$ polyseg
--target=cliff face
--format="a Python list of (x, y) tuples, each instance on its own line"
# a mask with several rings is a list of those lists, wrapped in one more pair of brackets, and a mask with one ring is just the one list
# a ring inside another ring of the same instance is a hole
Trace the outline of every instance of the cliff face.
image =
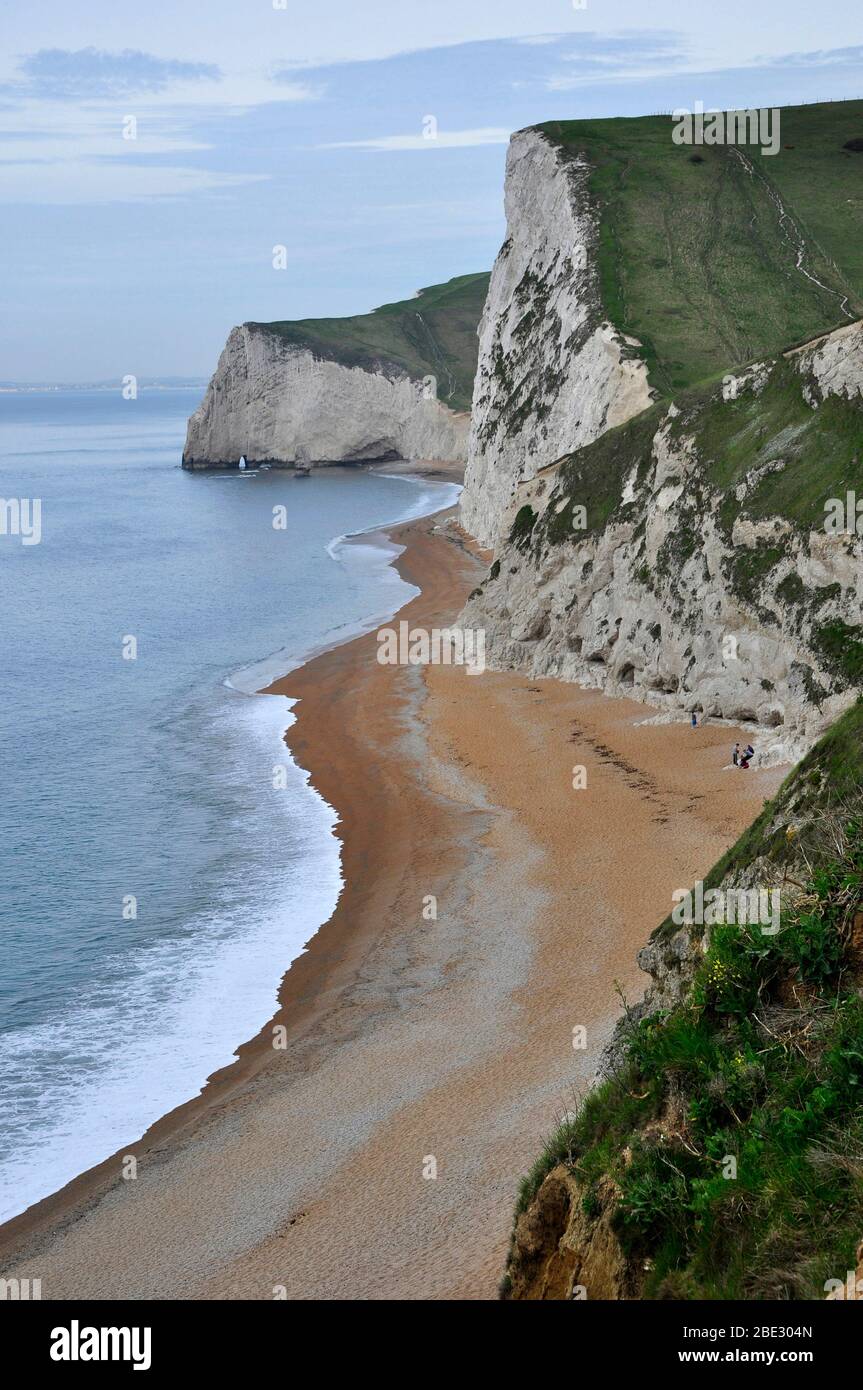
[(559, 1164), (547, 1175), (532, 1202), (517, 1219), (506, 1287), (507, 1297), (513, 1301), (620, 1300), (637, 1297), (640, 1284), (639, 1271), (628, 1261), (612, 1225), (617, 1187), (610, 1180), (597, 1185), (596, 1191), (590, 1191), (566, 1165)]
[(446, 460), (465, 459), (470, 416), (452, 411), (436, 399), (425, 397), (423, 383), (391, 368), (371, 371), (322, 359), (255, 324), (233, 328), (202, 403), (189, 422), (182, 463), (188, 468), (235, 466), (242, 455), (249, 463), (267, 461), (289, 467), (298, 462), (357, 462), (398, 457)]
[(462, 516), (465, 527), (484, 544), (492, 547), (500, 538), (502, 520), (519, 486), (556, 458), (646, 408), (652, 402), (644, 363), (632, 352), (636, 344), (617, 333), (601, 309), (597, 265), (598, 221), (588, 192), (589, 165), (583, 157), (567, 155), (536, 130), (526, 130), (513, 136), (508, 152), (505, 189), (507, 236), (496, 261), (479, 330), (479, 349)]
[[(482, 321), (462, 514), (465, 528), (495, 552), (494, 567), (461, 616), (463, 625), (485, 629), (488, 664), (569, 680), (652, 703), (669, 714), (693, 712), (757, 725), (760, 758), (775, 761), (797, 758), (848, 704), (863, 681), (861, 542), (857, 532), (827, 533), (825, 507), (855, 488), (863, 497), (863, 334), (859, 320), (814, 339), (817, 328), (851, 316), (859, 271), (847, 250), (851, 199), (827, 210), (796, 163), (824, 147), (832, 178), (851, 180), (857, 171), (839, 137), (849, 113), (800, 109), (791, 113), (800, 144), (783, 153), (782, 184), (735, 148), (703, 149), (696, 157), (674, 145), (666, 118), (553, 124), (515, 134), (508, 155), (506, 186), (507, 236), (494, 267)], [(722, 245), (751, 245), (756, 274)], [(770, 342), (774, 350), (739, 368), (741, 347), (757, 351)], [(808, 239), (803, 218), (818, 220), (821, 248)], [(781, 351), (810, 327), (810, 346)]]
[(863, 327), (857, 323), (804, 348), (681, 395), (676, 404), (657, 406), (518, 486), (501, 518), (502, 541), (489, 577), (468, 603), (460, 621), (485, 630), (487, 662), (499, 668), (516, 667), (536, 676), (550, 675), (648, 702), (668, 711), (688, 711), (760, 725), (759, 752), (768, 761), (794, 760), (854, 698), (863, 678), (863, 543), (854, 530), (825, 530), (828, 499), (845, 502), (847, 488), (857, 485), (863, 497), (863, 471), (853, 453), (863, 440)]
[(459, 276), (441, 285), (427, 287), (408, 300), (384, 305), (368, 314), (346, 318), (248, 323), (232, 330), (202, 404), (189, 421), (183, 461), (186, 468), (231, 467), (244, 455), (248, 462), (268, 462), (287, 467), (298, 463), (358, 462), (396, 457), (459, 461), (466, 458), (470, 397), (477, 357), (476, 330), (488, 285), (488, 273)]

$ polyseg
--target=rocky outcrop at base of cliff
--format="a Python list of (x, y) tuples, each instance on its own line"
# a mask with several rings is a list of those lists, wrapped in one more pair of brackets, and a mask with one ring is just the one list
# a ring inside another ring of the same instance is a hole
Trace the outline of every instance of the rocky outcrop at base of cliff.
[[(489, 575), (461, 615), (463, 626), (485, 630), (486, 659), (492, 667), (561, 678), (655, 705), (669, 714), (688, 712), (757, 725), (762, 761), (794, 761), (855, 697), (863, 677), (863, 541), (845, 515), (846, 488), (856, 485), (863, 498), (863, 469), (854, 451), (863, 435), (863, 325), (857, 323), (792, 352), (683, 394), (674, 405), (657, 405), (521, 484), (501, 517), (505, 533)], [(830, 500), (843, 506), (842, 528), (828, 526)]]
[(479, 333), (479, 351), (462, 516), (466, 529), (486, 546), (499, 541), (501, 522), (519, 485), (531, 479), (544, 465), (645, 409), (652, 401), (645, 364), (635, 351), (639, 344), (618, 334), (603, 312), (600, 300), (597, 261), (598, 221), (588, 190), (590, 168), (585, 158), (564, 151), (538, 131), (529, 129), (513, 135), (508, 152), (505, 191), (507, 236), (495, 263)]
[(429, 381), (415, 380), (394, 365), (379, 362), (373, 370), (324, 359), (261, 325), (246, 324), (231, 331), (202, 403), (189, 420), (182, 465), (189, 469), (236, 467), (242, 456), (250, 464), (264, 462), (285, 467), (308, 463), (356, 463), (397, 458), (435, 460), (463, 460), (466, 456), (470, 415), (453, 411), (430, 394)]
[(561, 1163), (547, 1175), (530, 1205), (516, 1220), (508, 1273), (503, 1286), (504, 1296), (520, 1301), (559, 1300), (620, 1300), (638, 1297), (638, 1271), (624, 1254), (611, 1224), (615, 1198), (614, 1185), (610, 1179), (599, 1185), (597, 1192), (588, 1194), (586, 1186)]

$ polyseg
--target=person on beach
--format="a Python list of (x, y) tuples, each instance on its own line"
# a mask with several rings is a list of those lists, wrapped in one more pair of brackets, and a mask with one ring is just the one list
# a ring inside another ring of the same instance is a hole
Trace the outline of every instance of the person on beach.
[(754, 749), (751, 744), (748, 744), (742, 755), (739, 766), (744, 769), (749, 769), (751, 759), (754, 755)]
[(732, 755), (732, 761), (734, 766), (738, 766), (740, 761), (740, 743), (735, 743)]
[(691, 718), (691, 728), (697, 728), (697, 714), (693, 711)]

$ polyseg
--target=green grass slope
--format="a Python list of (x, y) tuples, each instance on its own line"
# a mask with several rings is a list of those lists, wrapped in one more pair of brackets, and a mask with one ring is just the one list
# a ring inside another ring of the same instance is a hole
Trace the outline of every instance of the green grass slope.
[(562, 1162), (578, 1181), (587, 1218), (610, 1190), (615, 1194), (609, 1220), (642, 1298), (820, 1299), (829, 1279), (844, 1279), (863, 1231), (863, 717), (859, 701), (792, 772), (775, 798), (706, 880), (708, 886), (748, 873), (756, 860), (773, 872), (760, 881), (785, 881), (795, 891), (790, 901), (783, 890), (781, 930), (774, 936), (746, 926), (718, 925), (678, 1006), (633, 1020), (626, 1033), (622, 1062), (612, 1077), (591, 1092), (577, 1115), (563, 1123), (522, 1185), (518, 1212), (532, 1204), (546, 1174)]
[(619, 329), (640, 339), (654, 387), (667, 396), (737, 363), (769, 355), (847, 321), (843, 300), (853, 318), (863, 316), (863, 153), (842, 148), (850, 140), (863, 137), (863, 101), (852, 101), (781, 109), (782, 147), (775, 156), (763, 157), (756, 146), (725, 146), (681, 146), (673, 143), (671, 116), (545, 123), (538, 128), (573, 156), (584, 155), (592, 164), (591, 187), (600, 217), (600, 280), (605, 310)]
[(351, 317), (282, 321), (250, 325), (276, 334), (295, 345), (309, 348), (320, 357), (369, 370), (388, 366), (403, 370), (415, 380), (432, 374), (437, 380), (437, 397), (453, 409), (469, 411), (478, 352), (477, 329), (488, 289), (489, 272), (458, 276), (443, 284), (424, 288), (418, 297), (381, 306), (370, 313)]

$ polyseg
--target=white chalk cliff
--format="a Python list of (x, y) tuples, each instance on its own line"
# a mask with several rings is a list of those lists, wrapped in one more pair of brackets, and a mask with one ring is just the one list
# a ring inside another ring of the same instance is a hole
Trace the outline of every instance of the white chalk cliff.
[(202, 402), (189, 421), (182, 463), (188, 468), (235, 467), (242, 455), (249, 462), (266, 462), (289, 467), (299, 463), (359, 462), (377, 459), (463, 460), (466, 456), (469, 414), (455, 412), (429, 394), (427, 385), (394, 366), (379, 363), (374, 371), (323, 358), (256, 323), (233, 328)]
[(652, 398), (643, 361), (632, 352), (636, 344), (618, 333), (601, 311), (596, 252), (598, 225), (588, 192), (589, 167), (585, 159), (564, 153), (537, 130), (526, 130), (513, 135), (507, 157), (505, 192), (507, 235), (495, 263), (479, 332), (479, 355), (474, 390), (462, 519), (466, 529), (486, 546), (499, 540), (501, 519), (520, 484), (534, 477), (538, 469), (649, 406)]
[[(816, 419), (826, 400), (840, 398), (856, 411), (863, 392), (863, 326), (857, 322), (799, 349), (729, 375), (695, 405), (654, 404), (644, 363), (602, 315), (596, 268), (597, 223), (588, 194), (588, 169), (581, 156), (560, 153), (539, 131), (513, 136), (507, 166), (507, 236), (493, 271), (480, 337), (462, 521), (469, 532), (495, 551), (495, 563), (461, 615), (462, 626), (485, 629), (488, 665), (569, 680), (654, 704), (673, 718), (689, 711), (753, 724), (765, 762), (797, 758), (860, 692), (860, 673), (849, 655), (863, 635), (863, 543), (855, 533), (829, 534), (819, 522), (785, 516), (781, 496), (773, 516), (769, 478), (793, 464), (804, 421), (770, 435), (769, 453), (728, 494), (712, 470), (711, 446), (699, 437), (700, 424), (726, 409), (761, 411), (760, 393), (792, 389)], [(583, 534), (576, 528), (576, 508), (585, 503), (588, 515)], [(605, 454), (596, 453), (606, 432), (621, 424)], [(860, 464), (849, 444), (848, 487)], [(632, 463), (618, 477), (614, 472), (628, 447)]]

